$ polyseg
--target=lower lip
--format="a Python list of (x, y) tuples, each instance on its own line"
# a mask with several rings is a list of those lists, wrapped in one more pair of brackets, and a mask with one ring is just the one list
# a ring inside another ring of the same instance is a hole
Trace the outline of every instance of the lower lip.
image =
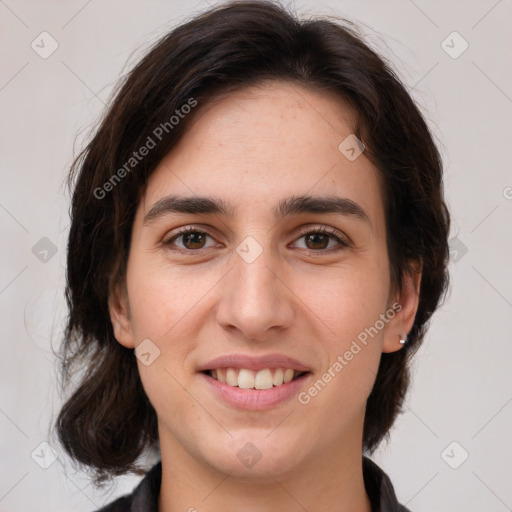
[(300, 389), (311, 374), (306, 373), (287, 383), (264, 390), (244, 389), (223, 383), (204, 373), (199, 374), (214, 393), (230, 405), (237, 408), (252, 410), (265, 410), (280, 405), (298, 393)]

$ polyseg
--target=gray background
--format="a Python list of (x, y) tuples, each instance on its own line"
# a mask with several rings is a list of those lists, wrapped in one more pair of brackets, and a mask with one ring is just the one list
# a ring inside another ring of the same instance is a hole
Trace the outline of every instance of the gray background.
[[(512, 312), (511, 229), (512, 198), (511, 147), (512, 138), (511, 1), (397, 1), (296, 1), (296, 11), (340, 15), (363, 23), (370, 43), (391, 60), (425, 114), (439, 142), (446, 168), (446, 195), (454, 219), (452, 236), (451, 293), (435, 319), (414, 366), (414, 380), (405, 413), (398, 419), (388, 444), (381, 447), (374, 458), (392, 478), (399, 500), (415, 512), (437, 511), (496, 512), (512, 510), (511, 464), (512, 382), (510, 377)], [(103, 110), (116, 81), (153, 41), (191, 14), (208, 7), (205, 2), (151, 1), (0, 1), (0, 117), (1, 168), (0, 211), (2, 257), (0, 279), (1, 336), (0, 376), (0, 512), (91, 511), (134, 487), (140, 477), (125, 477), (107, 491), (95, 490), (86, 475), (75, 470), (49, 431), (49, 423), (61, 403), (50, 344), (51, 337), (58, 338), (64, 315), (63, 296), (68, 197), (62, 184), (70, 163)], [(47, 59), (40, 56), (54, 45), (46, 30), (59, 46)], [(50, 446), (54, 447), (59, 457), (46, 469), (42, 468), (53, 460)], [(460, 56), (465, 40), (470, 46)]]

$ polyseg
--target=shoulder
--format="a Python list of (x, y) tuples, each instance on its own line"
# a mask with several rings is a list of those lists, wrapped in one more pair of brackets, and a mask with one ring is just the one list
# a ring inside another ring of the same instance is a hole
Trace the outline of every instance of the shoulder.
[(158, 499), (160, 491), (161, 481), (161, 461), (152, 467), (136, 487), (132, 493), (120, 497), (95, 512), (158, 512)]

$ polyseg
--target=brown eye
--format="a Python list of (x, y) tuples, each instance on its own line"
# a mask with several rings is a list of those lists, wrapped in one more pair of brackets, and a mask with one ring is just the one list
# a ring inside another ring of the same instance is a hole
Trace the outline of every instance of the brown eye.
[(303, 232), (298, 240), (304, 239), (304, 247), (298, 247), (314, 252), (327, 252), (329, 249), (338, 247), (338, 249), (351, 246), (349, 242), (345, 240), (344, 235), (333, 228), (320, 227), (316, 229)]
[(171, 237), (163, 242), (163, 245), (168, 246), (177, 246), (176, 250), (191, 251), (203, 249), (209, 247), (206, 246), (207, 238), (213, 238), (207, 233), (194, 228), (186, 228)]
[(311, 234), (305, 235), (306, 245), (309, 249), (323, 249), (327, 248), (331, 236), (320, 233), (315, 233)]
[(202, 248), (205, 242), (205, 234), (197, 232), (192, 232), (194, 233), (189, 233), (182, 235), (183, 244), (184, 244), (186, 248), (193, 249), (197, 249)]

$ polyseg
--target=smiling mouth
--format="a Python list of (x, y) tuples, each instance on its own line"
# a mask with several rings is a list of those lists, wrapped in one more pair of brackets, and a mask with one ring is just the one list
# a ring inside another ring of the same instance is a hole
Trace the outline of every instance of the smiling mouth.
[(281, 386), (299, 378), (309, 372), (298, 371), (290, 368), (271, 368), (262, 369), (257, 371), (243, 368), (216, 368), (218, 369), (206, 370), (201, 372), (220, 382), (232, 387), (237, 387), (243, 389), (250, 389), (263, 390)]

